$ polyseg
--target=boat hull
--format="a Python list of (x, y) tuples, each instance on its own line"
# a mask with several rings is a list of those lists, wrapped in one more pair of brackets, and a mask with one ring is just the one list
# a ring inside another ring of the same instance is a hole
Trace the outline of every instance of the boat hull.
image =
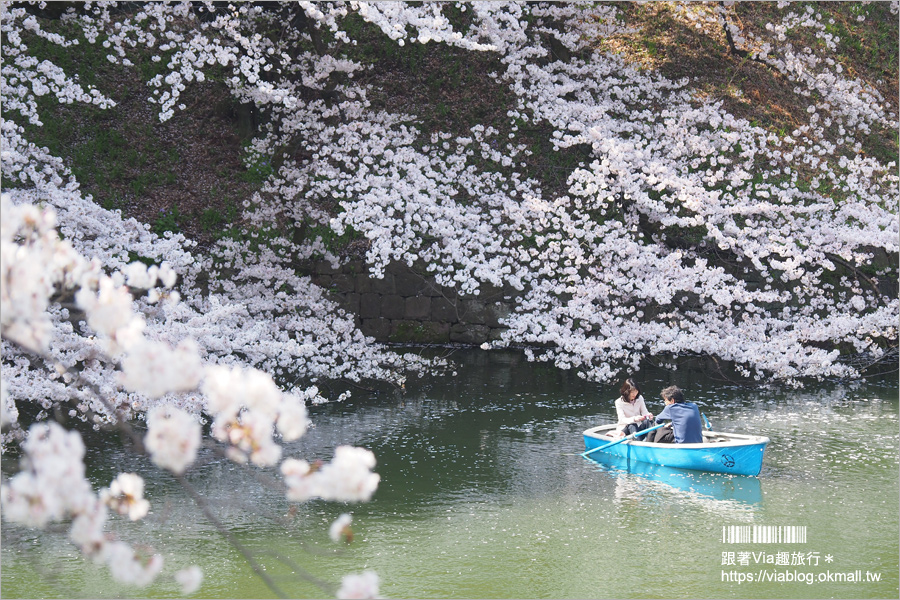
[[(704, 435), (709, 440), (724, 440), (694, 444), (661, 444), (631, 440), (611, 446), (594, 454), (606, 454), (620, 457), (629, 461), (637, 461), (675, 468), (726, 474), (757, 476), (761, 470), (764, 452), (769, 439), (761, 436), (751, 436), (710, 432)], [(606, 435), (615, 429), (616, 425), (607, 425), (592, 428), (584, 432), (585, 449), (589, 451), (614, 441)]]

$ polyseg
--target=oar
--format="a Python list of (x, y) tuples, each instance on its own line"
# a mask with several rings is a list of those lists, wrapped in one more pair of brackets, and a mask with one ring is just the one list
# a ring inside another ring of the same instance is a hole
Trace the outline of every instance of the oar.
[(582, 453), (583, 458), (591, 454), (635, 438), (660, 428), (666, 424), (664, 423), (635, 433), (604, 445)]
[(711, 430), (712, 426), (705, 414), (701, 413), (701, 415), (705, 423), (707, 430)]

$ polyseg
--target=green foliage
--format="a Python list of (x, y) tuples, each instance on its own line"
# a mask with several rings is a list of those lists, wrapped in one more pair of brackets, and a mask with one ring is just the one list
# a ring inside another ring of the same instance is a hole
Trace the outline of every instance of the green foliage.
[(441, 7), (441, 11), (451, 24), (455, 31), (464, 32), (469, 29), (473, 21), (473, 11), (469, 9), (463, 12), (462, 7), (454, 3), (447, 2)]
[(168, 64), (175, 51), (161, 52), (157, 50), (156, 54), (161, 57), (159, 61), (153, 61), (151, 56), (143, 54), (136, 54), (133, 60), (142, 80), (148, 81), (159, 75), (165, 75), (169, 70)]
[(104, 110), (91, 106), (63, 106), (53, 97), (45, 96), (39, 99), (38, 109), (43, 126), (25, 125), (26, 137), (38, 145), (47, 147), (50, 152), (65, 159), (67, 165), (84, 190), (93, 196), (104, 208), (125, 208), (127, 196), (140, 197), (153, 190), (176, 182), (180, 159), (179, 151), (172, 149), (167, 150), (152, 126), (131, 121), (120, 106)]
[(159, 216), (154, 222), (152, 228), (154, 232), (160, 235), (168, 231), (175, 232), (180, 232), (180, 224), (179, 226), (180, 216), (179, 211), (177, 206), (173, 206), (170, 210), (161, 209)]
[(41, 60), (48, 60), (61, 68), (70, 76), (74, 76), (83, 87), (95, 87), (103, 91), (103, 81), (114, 67), (106, 57), (111, 51), (103, 46), (106, 36), (99, 36), (95, 43), (91, 43), (85, 38), (77, 25), (61, 20), (44, 20), (41, 25), (46, 31), (63, 35), (66, 39), (78, 41), (77, 46), (63, 47), (44, 38), (28, 33), (23, 38), (27, 43), (32, 55)]
[(448, 338), (446, 331), (442, 331), (433, 324), (413, 321), (400, 321), (395, 323), (394, 329), (389, 338), (391, 342), (400, 343), (430, 344), (441, 343), (446, 343)]
[(266, 181), (275, 171), (271, 158), (259, 154), (247, 149), (243, 161), (246, 167), (245, 171), (238, 174), (238, 178), (242, 181), (253, 184), (260, 184)]
[(214, 238), (224, 237), (226, 235), (224, 231), (226, 227), (237, 220), (239, 213), (237, 206), (232, 200), (227, 199), (224, 204), (223, 211), (216, 207), (209, 207), (205, 209), (200, 213), (199, 220), (201, 229), (206, 232), (212, 234)]
[(316, 225), (307, 228), (307, 239), (314, 240), (318, 237), (321, 238), (326, 250), (332, 253), (338, 254), (352, 242), (364, 238), (361, 234), (351, 227), (346, 227), (344, 234), (338, 235), (331, 227), (324, 225)]
[(200, 220), (201, 226), (205, 232), (214, 232), (220, 230), (222, 226), (226, 221), (224, 216), (217, 208), (207, 208), (201, 213)]
[(158, 265), (160, 261), (158, 259), (142, 256), (130, 250), (128, 252), (129, 262), (140, 262), (150, 266)]
[(108, 192), (97, 199), (102, 207), (107, 210), (114, 210), (121, 209), (124, 205), (124, 200), (120, 196), (113, 192)]

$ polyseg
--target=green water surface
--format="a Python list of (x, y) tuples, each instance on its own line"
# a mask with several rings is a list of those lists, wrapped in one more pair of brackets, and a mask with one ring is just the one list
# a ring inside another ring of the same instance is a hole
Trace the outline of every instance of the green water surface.
[[(621, 470), (610, 464), (582, 458), (584, 428), (614, 420), (615, 386), (594, 385), (558, 369), (526, 362), (518, 352), (457, 352), (457, 376), (417, 380), (395, 393), (356, 393), (348, 402), (312, 408), (314, 427), (302, 440), (285, 448), (288, 455), (329, 460), (336, 444), (353, 444), (375, 451), (381, 483), (372, 503), (361, 504), (310, 503), (293, 508), (277, 489), (248, 476), (245, 469), (206, 453), (189, 478), (288, 597), (330, 597), (343, 575), (373, 569), (380, 576), (382, 596), (396, 598), (898, 598), (900, 443), (897, 376), (854, 384), (826, 383), (795, 390), (738, 387), (689, 371), (644, 370), (637, 375), (651, 411), (660, 411), (659, 390), (678, 383), (719, 430), (765, 435), (771, 439), (759, 478), (717, 476), (655, 469)], [(151, 588), (137, 589), (110, 582), (105, 569), (81, 557), (61, 533), (34, 531), (2, 524), (2, 598), (179, 597), (172, 573), (195, 563), (205, 571), (198, 598), (258, 598), (275, 596), (213, 528), (169, 476), (124, 453), (117, 438), (87, 436), (94, 484), (102, 488), (122, 469), (143, 475), (152, 513), (137, 525), (114, 518), (109, 528), (126, 541), (150, 545), (167, 558), (163, 574)], [(804, 543), (730, 542), (722, 531), (730, 526), (806, 528)], [(342, 511), (353, 514), (355, 538), (349, 546), (329, 541), (327, 527)], [(3, 471), (10, 474), (15, 462), (4, 457)]]

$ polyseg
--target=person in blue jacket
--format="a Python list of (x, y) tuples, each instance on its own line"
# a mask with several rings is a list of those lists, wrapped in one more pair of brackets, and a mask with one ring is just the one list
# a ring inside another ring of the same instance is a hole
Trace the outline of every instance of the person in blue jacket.
[(697, 405), (691, 402), (685, 402), (683, 392), (676, 386), (670, 386), (661, 391), (661, 396), (665, 403), (665, 408), (656, 416), (657, 420), (671, 420), (666, 426), (655, 431), (655, 437), (652, 441), (658, 443), (703, 443), (701, 416)]

